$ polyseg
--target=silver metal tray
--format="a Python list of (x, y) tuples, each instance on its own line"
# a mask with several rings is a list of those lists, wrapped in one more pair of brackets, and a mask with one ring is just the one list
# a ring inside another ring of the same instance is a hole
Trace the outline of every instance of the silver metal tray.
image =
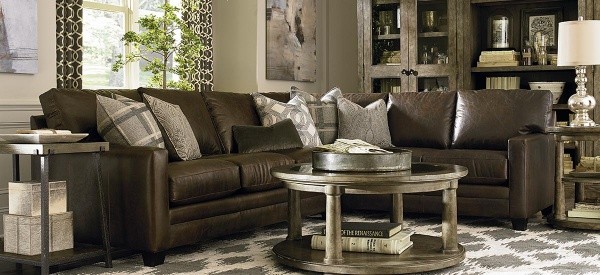
[(317, 151), (313, 151), (312, 156), (312, 163), (313, 169), (340, 172), (348, 171), (363, 172), (382, 172), (407, 170), (411, 169), (411, 161), (412, 153), (410, 150), (400, 149), (391, 149), (392, 153), (360, 154), (340, 153)]

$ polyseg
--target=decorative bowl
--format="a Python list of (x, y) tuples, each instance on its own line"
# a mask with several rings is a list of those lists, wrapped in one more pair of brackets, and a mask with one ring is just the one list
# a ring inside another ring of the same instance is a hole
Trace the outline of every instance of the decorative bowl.
[(565, 82), (529, 82), (530, 88), (532, 90), (548, 90), (552, 93), (553, 97), (553, 104), (557, 104), (560, 98), (564, 88), (565, 84)]

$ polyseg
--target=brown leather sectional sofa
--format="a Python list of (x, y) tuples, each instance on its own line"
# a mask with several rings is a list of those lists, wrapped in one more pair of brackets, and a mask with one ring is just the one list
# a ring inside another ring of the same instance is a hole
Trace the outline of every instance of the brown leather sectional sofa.
[[(75, 90), (53, 89), (39, 96), (45, 116), (32, 117), (32, 128), (48, 127), (90, 133), (88, 141), (101, 140), (96, 130), (95, 94), (115, 93), (140, 101), (143, 92), (179, 106), (190, 122), (203, 155), (200, 159), (182, 162), (169, 161), (166, 149), (111, 146), (110, 151), (102, 153), (102, 174), (109, 183), (106, 188), (113, 244), (142, 251), (145, 264), (151, 266), (162, 264), (167, 249), (287, 220), (287, 190), (269, 174), (270, 167), (310, 161), (310, 148), (246, 154), (237, 154), (231, 128), (235, 125), (261, 125), (250, 94), (215, 92), (200, 93), (139, 88), (135, 90)], [(554, 149), (551, 136), (542, 133), (550, 119), (552, 99), (550, 92), (516, 91), (498, 91), (470, 92), (384, 94), (344, 94), (346, 98), (364, 106), (378, 99), (389, 100), (389, 121), (394, 145), (411, 148), (414, 161), (441, 162), (461, 164), (469, 168), (469, 175), (461, 180), (458, 191), (459, 214), (511, 218), (516, 229), (525, 229), (527, 217), (552, 205)], [(90, 171), (75, 171), (69, 168), (71, 163), (90, 161), (90, 156), (85, 154), (51, 156), (51, 178), (66, 178), (72, 186), (84, 186), (89, 177), (80, 175)], [(98, 210), (97, 205), (84, 200), (77, 200), (70, 195), (69, 207), (77, 209), (74, 219), (87, 221), (75, 224), (76, 239), (97, 239), (95, 221), (89, 217)], [(404, 195), (405, 210), (416, 212), (441, 212), (439, 194)], [(344, 207), (352, 209), (389, 209), (389, 196), (359, 197), (348, 196), (343, 199)], [(325, 197), (317, 194), (304, 193), (302, 199), (302, 214), (309, 215), (325, 212)], [(282, 101), (289, 100), (289, 93), (265, 93), (269, 97)]]

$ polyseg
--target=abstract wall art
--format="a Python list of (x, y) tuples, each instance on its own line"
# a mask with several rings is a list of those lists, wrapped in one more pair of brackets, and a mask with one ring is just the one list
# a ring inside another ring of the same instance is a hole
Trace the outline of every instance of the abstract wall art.
[(266, 78), (270, 80), (285, 80), (315, 82), (316, 78), (317, 57), (316, 54), (316, 27), (317, 21), (316, 0), (267, 0), (266, 3), (266, 57), (267, 69)]
[(37, 0), (0, 0), (0, 72), (28, 74), (35, 74), (38, 70), (38, 59), (37, 6)]

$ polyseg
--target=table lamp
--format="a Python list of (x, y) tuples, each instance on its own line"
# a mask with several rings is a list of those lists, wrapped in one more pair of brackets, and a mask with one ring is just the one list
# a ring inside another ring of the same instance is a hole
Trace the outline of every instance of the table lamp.
[(575, 81), (577, 85), (576, 93), (569, 98), (568, 103), (569, 109), (575, 113), (575, 118), (570, 122), (570, 126), (579, 127), (596, 126), (596, 123), (589, 117), (588, 112), (594, 108), (596, 104), (596, 99), (592, 96), (587, 94), (586, 84), (587, 80), (586, 73), (586, 65), (600, 65), (600, 31), (600, 20), (584, 20), (580, 16), (578, 21), (569, 21), (559, 23), (558, 34), (558, 66), (576, 66), (576, 76)]

